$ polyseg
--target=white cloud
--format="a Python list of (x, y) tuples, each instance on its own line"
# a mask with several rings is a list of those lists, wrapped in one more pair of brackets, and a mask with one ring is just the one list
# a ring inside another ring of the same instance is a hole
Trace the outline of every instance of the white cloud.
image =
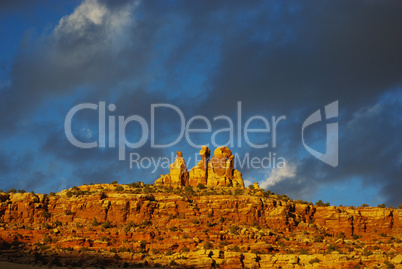
[(244, 183), (245, 187), (249, 187), (248, 186), (253, 184), (253, 181), (248, 179), (244, 179)]
[(296, 166), (288, 163), (285, 164), (283, 168), (276, 168), (272, 169), (271, 174), (264, 180), (259, 182), (260, 187), (266, 189), (273, 186), (278, 183), (282, 181), (290, 178), (294, 178), (296, 175)]
[(131, 3), (120, 8), (112, 9), (108, 9), (108, 7), (97, 0), (85, 0), (81, 5), (76, 8), (72, 14), (64, 16), (59, 22), (54, 31), (55, 38), (69, 37), (73, 36), (76, 38), (84, 38), (97, 27), (102, 30), (101, 34), (102, 42), (109, 42), (114, 46), (119, 46), (124, 41), (125, 33), (128, 26), (132, 25), (134, 19), (133, 12), (138, 2)]

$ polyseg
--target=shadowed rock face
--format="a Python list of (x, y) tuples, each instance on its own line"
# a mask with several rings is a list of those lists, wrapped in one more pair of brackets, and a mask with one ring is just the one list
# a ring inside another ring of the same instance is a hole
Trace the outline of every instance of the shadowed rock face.
[(198, 184), (202, 184), (206, 186), (224, 186), (245, 188), (241, 173), (237, 170), (234, 169), (234, 156), (228, 147), (218, 147), (214, 152), (214, 156), (210, 159), (210, 149), (204, 145), (200, 151), (201, 161), (188, 172), (183, 159), (182, 153), (178, 151), (175, 162), (171, 165), (170, 174), (165, 175), (161, 175), (161, 177), (155, 181), (155, 185), (161, 185), (177, 187), (188, 186), (197, 186)]

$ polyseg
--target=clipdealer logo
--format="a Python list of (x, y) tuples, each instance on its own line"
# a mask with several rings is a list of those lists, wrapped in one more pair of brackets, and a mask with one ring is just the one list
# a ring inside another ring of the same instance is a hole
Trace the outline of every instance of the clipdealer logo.
[[(304, 132), (305, 128), (314, 124), (322, 121), (321, 110), (317, 110), (308, 117), (304, 122), (302, 126), (302, 142), (307, 151), (315, 157), (325, 163), (333, 167), (337, 167), (339, 162), (338, 155), (339, 150), (338, 141), (338, 123), (330, 123), (326, 124), (326, 149), (325, 153), (322, 153), (313, 149), (306, 144), (304, 138)], [(324, 113), (326, 121), (327, 120), (339, 117), (338, 116), (338, 100), (325, 106)]]
[[(150, 148), (168, 148), (174, 146), (180, 142), (184, 137), (189, 145), (195, 148), (201, 148), (203, 145), (198, 145), (191, 140), (190, 133), (210, 133), (211, 141), (212, 146), (216, 148), (223, 145), (216, 142), (216, 135), (223, 133), (228, 133), (228, 142), (222, 146), (236, 147), (241, 148), (243, 139), (248, 146), (255, 149), (262, 149), (271, 146), (274, 150), (277, 145), (277, 138), (278, 124), (286, 119), (285, 115), (277, 117), (273, 116), (269, 119), (260, 115), (254, 115), (247, 119), (243, 125), (242, 119), (242, 112), (241, 101), (237, 105), (237, 116), (234, 121), (226, 115), (220, 115), (213, 118), (212, 123), (216, 121), (226, 121), (229, 128), (220, 128), (213, 132), (211, 122), (207, 117), (200, 115), (193, 116), (187, 120), (183, 112), (176, 106), (169, 104), (150, 104), (151, 112), (150, 125), (145, 119), (139, 115), (132, 115), (128, 117), (112, 115), (110, 114), (116, 110), (116, 105), (110, 103), (107, 107), (105, 102), (100, 102), (97, 104), (89, 103), (85, 103), (74, 106), (67, 114), (65, 119), (64, 126), (66, 136), (70, 143), (78, 148), (87, 149), (99, 147), (103, 148), (107, 147), (112, 148), (118, 147), (118, 152), (119, 160), (126, 160), (126, 148), (136, 149), (145, 145), (150, 137)], [(322, 153), (305, 144), (304, 132), (307, 127), (311, 127), (315, 124), (322, 121), (321, 111), (317, 110), (308, 117), (304, 122), (301, 128), (303, 145), (308, 152), (321, 161), (333, 167), (338, 166), (338, 123), (328, 123), (326, 126), (326, 152)], [(157, 144), (155, 141), (155, 125), (156, 109), (169, 109), (178, 115), (180, 122), (180, 135), (172, 142), (165, 144)], [(86, 109), (98, 111), (98, 141), (87, 142), (83, 142), (76, 138), (72, 131), (72, 122), (75, 115), (80, 111)], [(128, 141), (126, 135), (126, 128), (128, 124), (135, 124), (139, 125), (141, 132), (141, 136), (139, 140), (135, 142)], [(338, 117), (338, 100), (325, 106), (324, 112), (326, 120)], [(270, 135), (270, 146), (267, 142), (259, 144), (253, 143), (250, 138), (250, 133), (257, 133)], [(194, 121), (203, 121), (207, 127), (203, 129), (196, 129), (191, 126)], [(251, 128), (250, 124), (256, 121), (263, 124), (264, 128)], [(134, 157), (138, 163), (138, 153), (130, 153), (130, 167)], [(276, 157), (276, 153), (268, 152), (269, 162)], [(278, 156), (279, 162), (284, 166), (285, 161), (283, 157)], [(260, 158), (262, 163), (267, 158)], [(256, 157), (251, 159), (255, 162)], [(236, 140), (234, 135), (236, 132)], [(209, 142), (206, 146), (210, 146)]]

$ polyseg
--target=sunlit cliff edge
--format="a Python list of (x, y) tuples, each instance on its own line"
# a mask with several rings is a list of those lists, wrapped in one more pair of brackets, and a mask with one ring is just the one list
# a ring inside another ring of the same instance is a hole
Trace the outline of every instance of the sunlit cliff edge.
[(85, 185), (50, 194), (18, 193), (0, 193), (0, 214), (1, 260), (27, 264), (48, 265), (112, 267), (117, 266), (129, 267), (136, 266), (195, 268), (350, 268), (402, 268), (402, 233), (402, 210), (398, 209), (371, 207), (343, 207), (316, 205), (302, 201), (293, 201), (285, 195), (277, 195), (254, 186), (250, 188), (219, 186), (184, 186), (176, 188), (162, 185), (145, 185), (139, 182), (130, 184), (105, 184)]

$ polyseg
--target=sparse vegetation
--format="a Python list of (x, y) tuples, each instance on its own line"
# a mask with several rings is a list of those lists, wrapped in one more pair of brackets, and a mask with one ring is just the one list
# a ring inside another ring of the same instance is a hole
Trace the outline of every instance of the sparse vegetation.
[(51, 217), (51, 214), (47, 211), (43, 211), (42, 213), (42, 217), (46, 218), (47, 219)]
[(384, 266), (385, 264), (386, 268), (391, 269), (395, 268), (395, 267), (392, 263), (388, 261), (384, 261)]
[(231, 225), (230, 227), (230, 231), (232, 234), (239, 235), (239, 232), (240, 228), (236, 225)]
[(235, 196), (243, 195), (244, 194), (244, 190), (242, 189), (237, 188), (234, 193)]
[[(243, 259), (249, 259), (245, 253), (254, 253), (258, 259), (265, 255), (291, 255), (330, 254), (335, 251), (347, 254), (354, 252), (356, 257), (371, 256), (367, 259), (363, 258), (359, 264), (354, 264), (351, 257), (346, 255), (351, 268), (374, 267), (364, 262), (375, 259), (377, 253), (385, 253), (390, 261), (398, 254), (388, 249), (398, 249), (398, 245), (401, 241), (393, 231), (380, 226), (371, 226), (366, 230), (370, 232), (370, 238), (359, 229), (353, 230), (360, 233), (346, 236), (344, 232), (334, 229), (322, 222), (321, 212), (339, 214), (358, 214), (346, 208), (320, 209), (313, 214), (305, 214), (300, 209), (317, 209), (298, 205), (308, 203), (301, 200), (283, 203), (291, 200), (287, 195), (271, 194), (270, 190), (262, 191), (267, 199), (260, 199), (273, 204), (275, 208), (288, 210), (289, 231), (272, 221), (267, 221), (263, 215), (240, 216), (232, 214), (259, 199), (250, 195), (256, 192), (250, 184), (250, 190), (199, 185), (195, 187), (188, 186), (174, 189), (166, 186), (143, 185), (137, 182), (126, 185), (82, 187), (72, 187), (68, 192), (64, 191), (58, 194), (50, 192), (48, 197), (40, 195), (36, 196), (50, 205), (35, 208), (35, 218), (42, 217), (43, 223), (38, 225), (24, 222), (16, 223), (12, 226), (8, 226), (7, 221), (0, 221), (0, 227), (8, 230), (10, 239), (14, 237), (14, 241), (0, 243), (0, 249), (22, 249), (30, 235), (25, 230), (42, 230), (42, 236), (35, 244), (35, 248), (46, 255), (57, 249), (61, 251), (72, 251), (69, 255), (73, 256), (80, 252), (90, 256), (106, 251), (114, 258), (119, 267), (152, 266), (157, 267), (157, 264), (136, 263), (125, 258), (132, 254), (141, 257), (151, 257), (143, 260), (152, 260), (152, 255), (160, 255), (154, 258), (160, 259), (167, 255), (169, 260), (173, 259), (182, 267), (184, 259), (192, 259), (200, 249), (213, 260), (217, 258), (225, 259), (226, 251), (239, 252), (237, 255)], [(115, 219), (116, 207), (112, 204), (106, 218), (114, 221), (99, 222), (97, 219), (104, 218), (104, 214), (91, 214), (85, 219), (80, 208), (90, 209), (90, 205), (106, 210), (104, 206), (108, 201), (100, 201), (98, 196), (108, 198), (103, 191), (110, 193), (110, 200), (113, 204), (120, 196), (112, 191), (125, 191), (125, 198), (133, 199), (126, 217), (135, 221), (119, 222)], [(213, 203), (221, 197), (208, 197), (206, 195), (246, 195), (246, 197), (222, 197), (224, 201), (231, 199), (237, 203), (236, 207), (229, 207), (232, 211), (221, 210)], [(52, 203), (56, 201), (66, 201), (61, 194), (70, 192), (71, 196), (94, 193), (93, 197), (69, 200), (67, 205), (55, 209)], [(326, 258), (307, 256), (306, 263), (316, 266), (325, 266)], [(67, 244), (75, 244), (75, 240), (80, 241), (72, 247), (63, 249), (61, 244), (67, 238), (72, 241)], [(75, 218), (68, 218), (60, 213), (60, 208), (71, 208), (64, 211), (65, 215), (73, 214), (70, 210), (74, 210)], [(165, 244), (171, 237), (182, 242), (177, 244)], [(381, 267), (392, 268), (393, 264), (384, 262)], [(330, 206), (319, 200), (316, 206)], [(131, 195), (137, 193), (154, 193), (154, 195)], [(45, 255), (48, 264), (57, 265)], [(168, 192), (174, 193), (180, 196), (169, 195)], [(375, 227), (380, 230), (372, 234)], [(139, 214), (138, 218), (129, 214)], [(162, 261), (159, 266), (167, 266)], [(298, 227), (293, 229), (294, 221)], [(191, 209), (184, 212), (182, 208)], [(155, 214), (151, 212), (158, 212), (159, 218)], [(17, 193), (25, 193), (19, 189)], [(368, 207), (364, 203), (361, 208)], [(369, 208), (364, 211), (373, 210)]]
[(134, 224), (135, 223), (131, 221), (127, 223), (125, 227), (125, 231), (127, 232), (131, 230), (133, 228), (137, 226)]
[(206, 186), (201, 183), (200, 182), (197, 186), (198, 189), (202, 190), (208, 188)]
[(100, 223), (96, 220), (98, 219), (94, 218), (92, 224), (92, 226), (98, 226)]
[(204, 249), (207, 250), (212, 249), (213, 246), (211, 242), (210, 241), (206, 241), (204, 245)]
[(121, 192), (119, 191), (124, 191), (124, 187), (120, 185), (116, 187), (115, 190), (116, 191)]
[(111, 222), (107, 220), (108, 221), (106, 221), (103, 223), (102, 223), (101, 227), (105, 229), (111, 228)]
[(314, 242), (318, 243), (319, 242), (323, 242), (324, 238), (324, 236), (320, 234), (316, 234), (318, 235), (314, 235), (313, 240)]
[(325, 203), (321, 200), (318, 201), (314, 204), (317, 206), (330, 206), (330, 203), (329, 202)]

